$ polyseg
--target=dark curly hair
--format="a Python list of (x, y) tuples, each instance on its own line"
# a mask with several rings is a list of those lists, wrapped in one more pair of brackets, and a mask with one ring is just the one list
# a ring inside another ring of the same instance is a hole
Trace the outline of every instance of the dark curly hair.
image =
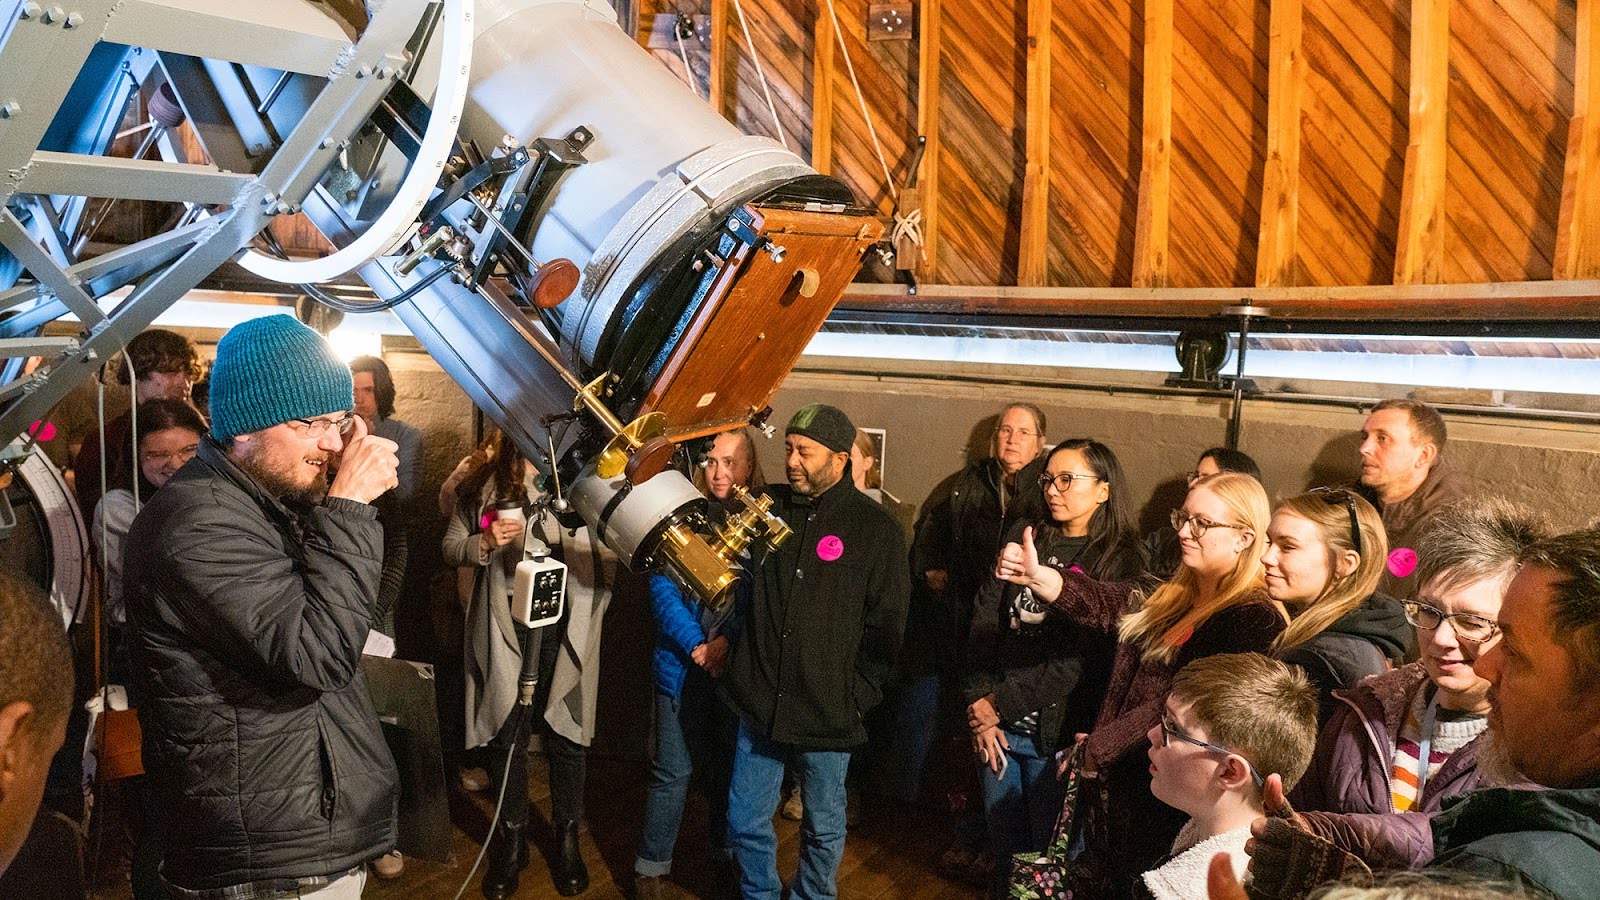
[[(152, 373), (187, 374), (191, 382), (200, 380), (202, 368), (198, 351), (193, 341), (172, 331), (152, 328), (140, 333), (128, 343), (125, 352), (131, 359), (133, 371), (142, 379)], [(116, 381), (124, 386), (132, 384), (128, 365), (117, 366)]]

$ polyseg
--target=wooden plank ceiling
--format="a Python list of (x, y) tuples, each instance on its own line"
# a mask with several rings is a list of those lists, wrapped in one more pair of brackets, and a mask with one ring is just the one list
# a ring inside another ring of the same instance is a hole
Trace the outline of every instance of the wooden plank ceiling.
[[(937, 89), (921, 84), (920, 36), (910, 41), (866, 41), (867, 0), (834, 0), (842, 41), (815, 71), (818, 18), (829, 13), (823, 0), (641, 0), (641, 22), (660, 12), (710, 15), (723, 4), (725, 27), (708, 41), (688, 42), (690, 68), (704, 93), (715, 45), (722, 68), (723, 109), (749, 132), (776, 135), (738, 15), (741, 5), (787, 138), (802, 155), (811, 153), (814, 97), (821, 97), (829, 158), (814, 163), (838, 176), (887, 217), (895, 207), (845, 63), (852, 62), (892, 177), (903, 185), (920, 118), (918, 93), (937, 98), (938, 146), (923, 163), (924, 182), (936, 167), (936, 190), (922, 190), (922, 204), (938, 204), (936, 252), (917, 272), (924, 281), (958, 285), (1042, 284), (1055, 287), (1288, 287), (1537, 281), (1557, 275), (1558, 234), (1567, 235), (1565, 277), (1594, 275), (1600, 203), (1584, 199), (1600, 173), (1596, 126), (1581, 127), (1574, 87), (1594, 50), (1577, 46), (1584, 23), (1578, 0), (1060, 0), (997, 0), (938, 3)], [(1034, 118), (1028, 116), (1030, 10), (1047, 65), (1036, 64)], [(1029, 154), (1048, 153), (1048, 167), (1033, 176), (1050, 193), (1046, 204), (1024, 188)], [(682, 78), (684, 68), (674, 48), (656, 52)], [(1146, 45), (1151, 21), (1170, 44)]]

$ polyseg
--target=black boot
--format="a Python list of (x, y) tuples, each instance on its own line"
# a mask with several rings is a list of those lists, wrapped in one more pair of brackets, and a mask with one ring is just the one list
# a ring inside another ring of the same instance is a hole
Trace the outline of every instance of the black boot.
[(482, 888), (484, 896), (490, 900), (505, 900), (516, 892), (520, 873), (529, 863), (529, 852), (523, 825), (502, 824), (495, 833), (488, 857)]
[(575, 896), (587, 890), (590, 882), (586, 866), (582, 858), (579, 837), (579, 822), (569, 821), (556, 826), (557, 851), (552, 873), (552, 878), (558, 894), (565, 897)]

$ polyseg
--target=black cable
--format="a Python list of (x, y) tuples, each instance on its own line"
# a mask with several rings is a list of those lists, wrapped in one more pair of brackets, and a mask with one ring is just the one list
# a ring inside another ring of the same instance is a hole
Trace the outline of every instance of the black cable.
[(391, 299), (373, 304), (356, 303), (339, 299), (327, 294), (312, 284), (301, 284), (296, 286), (315, 300), (340, 312), (357, 314), (381, 312), (391, 309), (411, 299), (454, 270), (455, 266), (441, 264), (416, 284), (406, 289)]
[[(411, 299), (455, 268), (449, 265), (441, 265), (418, 282), (395, 297), (388, 300), (370, 304), (347, 301), (331, 296), (313, 284), (304, 283), (294, 286), (316, 301), (337, 311), (349, 314), (375, 313), (391, 309)], [(260, 234), (270, 251), (280, 259), (287, 260), (291, 258), (271, 230), (263, 230)]]

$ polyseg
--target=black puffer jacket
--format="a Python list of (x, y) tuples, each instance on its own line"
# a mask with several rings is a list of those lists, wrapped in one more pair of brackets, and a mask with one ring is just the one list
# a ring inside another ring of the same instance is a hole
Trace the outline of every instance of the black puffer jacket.
[(816, 498), (796, 494), (786, 486), (769, 487), (773, 509), (794, 531), (784, 544), (756, 561), (754, 602), (736, 642), (722, 686), (724, 698), (752, 732), (777, 742), (814, 750), (842, 750), (867, 741), (863, 718), (880, 700), (901, 642), (909, 595), (906, 551), (900, 527), (880, 505), (853, 487), (848, 466), (840, 482)]
[(942, 569), (949, 572), (951, 588), (961, 602), (968, 604), (990, 574), (1005, 537), (1017, 522), (1034, 522), (1044, 517), (1043, 495), (1037, 481), (1046, 466), (1043, 455), (1020, 470), (1014, 478), (1011, 491), (1004, 490), (1004, 474), (999, 460), (991, 457), (972, 463), (949, 482), (949, 494), (935, 501), (932, 497), (917, 539), (917, 560), (924, 569)]
[[(961, 672), (976, 594), (991, 575), (1006, 534), (1019, 522), (1035, 522), (1045, 515), (1038, 481), (1046, 463), (1043, 455), (1020, 470), (1012, 480), (1012, 488), (1006, 491), (1002, 466), (996, 458), (983, 458), (945, 479), (928, 497), (918, 521), (911, 554), (914, 595), (906, 632), (908, 662), (921, 670)], [(947, 571), (948, 587), (937, 591), (923, 578), (927, 571)]]
[(345, 872), (393, 848), (397, 796), (395, 768), (358, 666), (379, 588), (384, 539), (373, 506), (336, 498), (294, 513), (268, 495), (207, 437), (195, 457), (141, 510), (125, 543), (126, 583), (145, 762), (168, 822), (163, 873), (176, 887), (205, 892), (232, 885), (280, 883)]

